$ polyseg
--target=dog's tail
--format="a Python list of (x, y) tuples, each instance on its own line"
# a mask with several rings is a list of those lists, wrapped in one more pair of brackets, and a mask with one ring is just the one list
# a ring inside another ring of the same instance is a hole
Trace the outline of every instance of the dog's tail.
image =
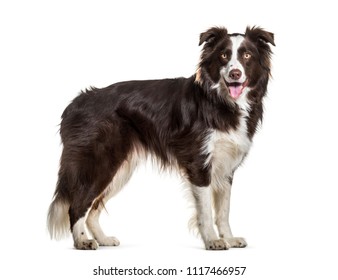
[(61, 196), (57, 191), (49, 208), (47, 220), (47, 227), (51, 238), (59, 240), (67, 236), (70, 232), (70, 228), (69, 213), (68, 215), (70, 205), (68, 201)]

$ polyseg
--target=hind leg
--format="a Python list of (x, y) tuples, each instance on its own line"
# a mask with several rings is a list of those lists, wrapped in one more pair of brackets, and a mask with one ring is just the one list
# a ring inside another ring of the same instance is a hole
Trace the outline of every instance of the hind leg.
[(102, 210), (104, 207), (103, 201), (101, 202), (97, 202), (98, 205), (94, 205), (90, 211), (86, 222), (87, 224), (88, 229), (91, 233), (100, 246), (118, 246), (120, 243), (118, 239), (116, 237), (112, 236), (106, 236), (101, 227), (99, 222), (99, 218)]
[(97, 196), (98, 198), (102, 192), (102, 188), (99, 187), (100, 185), (94, 183), (86, 185), (89, 187), (82, 186), (84, 191), (76, 193), (76, 198), (70, 206), (69, 213), (71, 229), (73, 237), (74, 242), (74, 246), (76, 249), (89, 250), (94, 250), (98, 248), (98, 244), (95, 239), (89, 239), (86, 229), (86, 221), (91, 207), (94, 203)]
[(74, 196), (72, 203), (70, 205), (69, 213), (71, 230), (73, 235), (75, 249), (94, 250), (98, 248), (98, 243), (93, 239), (89, 239), (86, 232), (86, 222), (90, 209), (97, 199), (102, 193), (105, 187), (111, 179), (110, 175), (102, 176), (93, 176), (92, 183), (87, 182), (80, 185), (82, 186), (78, 188), (78, 192)]
[(74, 246), (76, 249), (85, 250), (95, 250), (98, 248), (98, 244), (95, 239), (89, 239), (86, 233), (86, 229), (85, 224), (86, 219), (87, 218), (83, 217), (79, 219), (78, 219), (76, 223), (74, 225), (72, 229), (72, 231), (74, 242)]
[(104, 208), (104, 206), (109, 199), (118, 193), (129, 180), (137, 164), (137, 158), (136, 154), (130, 156), (128, 160), (124, 162), (115, 175), (113, 179), (104, 192), (94, 203), (88, 215), (87, 221), (87, 225), (89, 230), (98, 243), (102, 246), (117, 246), (121, 243), (119, 241), (116, 237), (110, 236), (106, 236), (101, 227), (99, 221), (99, 219), (101, 212)]

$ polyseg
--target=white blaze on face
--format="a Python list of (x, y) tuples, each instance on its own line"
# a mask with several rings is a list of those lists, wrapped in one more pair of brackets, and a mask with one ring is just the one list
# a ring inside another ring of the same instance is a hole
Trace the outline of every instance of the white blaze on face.
[[(246, 79), (246, 77), (244, 69), (238, 58), (238, 50), (244, 40), (244, 36), (238, 35), (236, 36), (230, 37), (230, 38), (232, 42), (232, 54), (231, 59), (228, 63), (225, 70), (225, 78), (228, 83), (232, 83), (235, 82), (240, 83), (244, 83)], [(235, 80), (231, 79), (229, 75), (230, 71), (236, 69), (237, 69), (241, 71), (242, 75), (240, 79), (239, 80)]]
[[(236, 35), (238, 36), (231, 36), (230, 39), (232, 43), (232, 53), (231, 58), (226, 67), (225, 67), (220, 71), (228, 85), (231, 97), (235, 99), (238, 99), (241, 95), (246, 85), (245, 83), (247, 79), (244, 68), (239, 59), (238, 54), (238, 50), (244, 40), (244, 37), (240, 35)], [(239, 70), (241, 73), (241, 77), (238, 79), (233, 79), (230, 75), (232, 70)]]

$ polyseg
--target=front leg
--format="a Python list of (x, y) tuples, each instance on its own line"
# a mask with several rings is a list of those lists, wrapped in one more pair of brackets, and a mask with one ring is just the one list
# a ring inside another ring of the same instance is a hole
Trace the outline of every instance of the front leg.
[(198, 228), (207, 250), (226, 250), (230, 248), (230, 244), (228, 244), (226, 240), (218, 237), (214, 228), (212, 213), (212, 202), (211, 187), (198, 187), (193, 185), (192, 188), (193, 198), (194, 196), (197, 215), (197, 220)]
[(232, 181), (232, 177), (228, 177), (222, 181), (222, 185), (217, 187), (213, 186), (214, 205), (215, 211), (216, 224), (219, 232), (219, 237), (226, 241), (231, 247), (238, 248), (242, 248), (248, 246), (244, 238), (238, 237), (233, 237), (229, 223), (230, 201)]

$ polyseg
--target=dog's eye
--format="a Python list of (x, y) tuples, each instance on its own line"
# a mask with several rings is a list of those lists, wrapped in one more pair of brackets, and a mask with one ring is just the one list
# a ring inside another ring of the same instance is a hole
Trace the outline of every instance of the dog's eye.
[(251, 58), (251, 54), (247, 52), (246, 51), (243, 55), (243, 57), (246, 61), (247, 60)]
[(227, 59), (227, 57), (228, 57), (226, 53), (221, 53), (221, 58), (223, 59)]

